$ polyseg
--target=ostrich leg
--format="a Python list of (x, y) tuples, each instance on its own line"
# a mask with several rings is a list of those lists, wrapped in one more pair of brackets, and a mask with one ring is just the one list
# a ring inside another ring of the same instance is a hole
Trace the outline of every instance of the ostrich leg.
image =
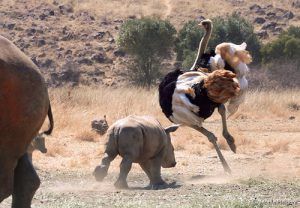
[(236, 153), (236, 147), (234, 139), (228, 131), (227, 125), (226, 114), (226, 109), (224, 105), (225, 104), (222, 104), (218, 107), (218, 111), (221, 116), (222, 120), (222, 125), (223, 131), (222, 133), (228, 144), (231, 150), (235, 153)]
[(195, 126), (193, 126), (191, 127), (200, 132), (207, 137), (210, 142), (214, 145), (214, 149), (215, 148), (221, 162), (225, 172), (230, 173), (231, 173), (231, 170), (227, 163), (218, 146), (216, 142), (217, 140), (217, 139), (214, 134), (203, 127)]

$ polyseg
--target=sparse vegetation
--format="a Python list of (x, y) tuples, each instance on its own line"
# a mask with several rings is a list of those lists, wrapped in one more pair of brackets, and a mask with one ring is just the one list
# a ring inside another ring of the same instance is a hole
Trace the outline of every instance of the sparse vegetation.
[(82, 131), (77, 131), (79, 132), (75, 135), (75, 139), (77, 139), (81, 141), (94, 142), (96, 142), (96, 139), (98, 135), (97, 136), (96, 132), (91, 131), (93, 130), (86, 131), (88, 130), (84, 130)]
[(120, 47), (132, 56), (132, 62), (130, 67), (130, 74), (129, 76), (137, 85), (145, 87), (149, 89), (151, 85), (155, 83), (160, 76), (161, 64), (162, 60), (168, 56), (171, 48), (172, 48), (176, 31), (172, 24), (170, 22), (156, 18), (147, 18), (128, 20), (122, 25), (119, 35), (118, 44), (119, 42)]
[(290, 26), (288, 30), (284, 32), (275, 40), (266, 44), (262, 49), (262, 58), (264, 63), (269, 63), (272, 61), (283, 61), (285, 62), (290, 61), (294, 61), (297, 66), (297, 70), (300, 70), (299, 66), (300, 54), (300, 27)]
[(300, 27), (291, 26), (287, 31), (282, 32), (280, 36), (274, 40), (266, 44), (262, 48), (261, 53), (263, 66), (262, 68), (265, 72), (269, 78), (270, 82), (273, 82), (272, 87), (276, 86), (280, 87), (289, 88), (298, 88), (300, 85), (300, 38)]

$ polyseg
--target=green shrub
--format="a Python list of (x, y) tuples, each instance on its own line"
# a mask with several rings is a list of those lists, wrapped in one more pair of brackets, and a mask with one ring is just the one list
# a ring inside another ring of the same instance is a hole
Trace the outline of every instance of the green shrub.
[(176, 31), (174, 27), (170, 22), (156, 18), (144, 18), (131, 20), (126, 21), (121, 27), (119, 35), (118, 42), (119, 46), (126, 52), (132, 56), (131, 73), (131, 77), (133, 81), (137, 84), (141, 86), (150, 87), (157, 79), (160, 75), (161, 62), (169, 53), (174, 44), (175, 37)]
[(263, 63), (273, 62), (276, 61), (287, 61), (292, 60), (298, 64), (300, 63), (300, 27), (290, 26), (287, 31), (282, 33), (277, 39), (265, 45), (261, 50), (262, 57)]
[(188, 21), (178, 33), (178, 37), (175, 44), (175, 50), (177, 53), (177, 60), (181, 61), (185, 60), (187, 56), (191, 56), (196, 57), (196, 55), (195, 51), (197, 51), (200, 40), (204, 33), (204, 31), (200, 29), (199, 28), (198, 23), (195, 21)]

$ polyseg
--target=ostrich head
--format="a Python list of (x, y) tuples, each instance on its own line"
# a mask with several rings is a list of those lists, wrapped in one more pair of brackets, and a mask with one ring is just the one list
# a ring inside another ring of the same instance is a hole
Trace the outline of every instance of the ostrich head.
[(210, 19), (206, 19), (202, 21), (201, 20), (200, 24), (197, 25), (204, 27), (205, 30), (208, 34), (212, 32), (211, 31), (213, 26), (212, 25), (212, 21)]

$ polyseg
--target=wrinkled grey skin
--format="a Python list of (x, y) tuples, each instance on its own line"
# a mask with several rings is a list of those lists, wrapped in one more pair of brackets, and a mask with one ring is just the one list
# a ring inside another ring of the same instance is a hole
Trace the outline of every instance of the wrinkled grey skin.
[(40, 134), (34, 138), (27, 149), (28, 157), (31, 162), (32, 162), (32, 155), (33, 151), (37, 150), (41, 152), (42, 153), (47, 153), (47, 149), (45, 145), (45, 137), (41, 134)]
[(174, 153), (174, 149), (170, 137), (170, 132), (174, 132), (179, 126), (174, 126), (164, 129), (161, 125), (155, 118), (148, 116), (130, 116), (119, 120), (110, 127), (107, 134), (107, 140), (105, 154), (102, 160), (101, 165), (96, 167), (93, 174), (97, 181), (102, 181), (106, 175), (111, 161), (118, 155), (119, 155), (123, 158), (120, 167), (120, 173), (118, 179), (114, 184), (116, 188), (128, 188), (126, 179), (133, 163), (138, 163), (147, 175), (150, 181), (150, 186), (153, 188), (159, 188), (159, 186), (166, 184), (161, 177), (161, 167), (167, 168), (176, 166), (176, 163)]

